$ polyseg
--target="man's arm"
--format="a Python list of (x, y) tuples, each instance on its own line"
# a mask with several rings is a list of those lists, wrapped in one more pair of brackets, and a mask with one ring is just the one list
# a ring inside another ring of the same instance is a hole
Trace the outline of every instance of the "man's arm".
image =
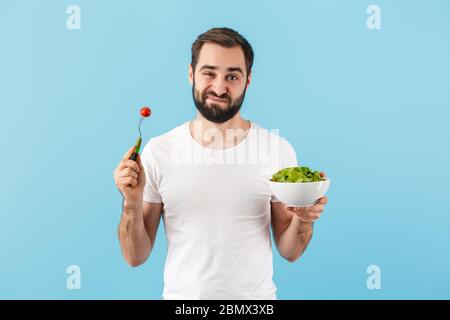
[(271, 213), (272, 229), (276, 245), (280, 255), (292, 263), (301, 256), (307, 247), (312, 237), (313, 231), (313, 222), (308, 223), (303, 221), (292, 211), (287, 209), (285, 204), (281, 202), (271, 202)]
[(125, 200), (123, 203), (123, 209), (122, 218), (119, 225), (118, 234), (123, 256), (129, 265), (135, 267), (144, 263), (148, 258), (151, 252), (155, 240), (163, 206), (161, 203), (151, 203), (143, 201), (137, 207), (129, 206)]

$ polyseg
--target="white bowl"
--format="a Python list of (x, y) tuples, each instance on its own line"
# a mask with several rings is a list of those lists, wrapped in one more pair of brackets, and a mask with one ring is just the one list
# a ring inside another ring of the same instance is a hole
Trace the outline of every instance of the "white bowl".
[(315, 204), (315, 202), (325, 195), (330, 185), (331, 180), (327, 177), (326, 180), (314, 182), (307, 182), (301, 183), (279, 182), (269, 181), (269, 186), (273, 193), (280, 201), (289, 206), (294, 207), (307, 207)]

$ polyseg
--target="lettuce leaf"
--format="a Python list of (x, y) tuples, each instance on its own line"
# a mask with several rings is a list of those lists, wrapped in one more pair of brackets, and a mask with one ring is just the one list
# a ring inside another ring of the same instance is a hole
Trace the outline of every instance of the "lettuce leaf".
[(279, 171), (273, 175), (271, 181), (278, 182), (288, 182), (292, 183), (305, 182), (314, 182), (321, 181), (326, 179), (320, 176), (320, 171), (313, 171), (308, 167), (289, 167)]

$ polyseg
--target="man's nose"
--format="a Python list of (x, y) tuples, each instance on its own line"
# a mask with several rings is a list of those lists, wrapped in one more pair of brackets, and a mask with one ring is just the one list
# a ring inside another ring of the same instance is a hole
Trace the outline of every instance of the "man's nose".
[(215, 79), (212, 85), (213, 92), (214, 91), (219, 97), (221, 96), (227, 92), (227, 87), (225, 81), (222, 79), (217, 79), (219, 78)]

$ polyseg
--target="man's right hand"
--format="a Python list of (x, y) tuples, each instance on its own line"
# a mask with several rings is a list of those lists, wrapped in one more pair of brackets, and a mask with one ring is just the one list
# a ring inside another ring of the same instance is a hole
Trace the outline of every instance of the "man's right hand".
[(143, 192), (146, 180), (144, 168), (142, 164), (140, 154), (135, 161), (130, 159), (135, 149), (134, 146), (128, 150), (114, 171), (114, 180), (116, 186), (124, 198), (124, 204), (129, 207), (138, 207), (142, 205), (143, 197)]

